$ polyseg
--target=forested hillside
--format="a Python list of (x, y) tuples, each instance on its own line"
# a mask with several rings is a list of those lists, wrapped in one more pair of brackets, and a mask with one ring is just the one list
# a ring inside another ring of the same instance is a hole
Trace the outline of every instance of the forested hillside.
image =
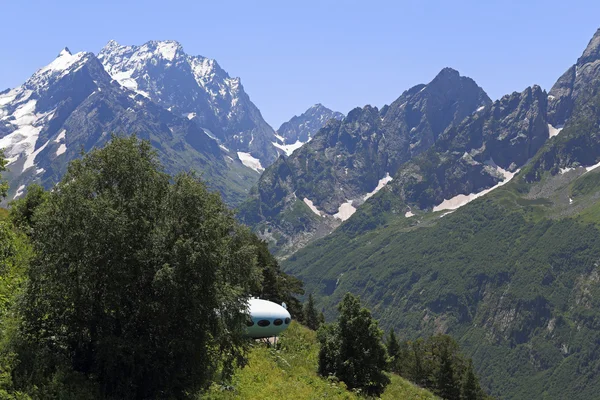
[[(436, 332), (454, 335), (472, 358), (485, 386), (493, 395), (503, 398), (587, 399), (596, 397), (598, 386), (599, 351), (600, 239), (600, 163), (600, 76), (598, 72), (600, 36), (599, 30), (573, 68), (569, 69), (554, 86), (546, 100), (538, 87), (504, 98), (445, 132), (438, 145), (445, 141), (452, 145), (445, 150), (435, 147), (403, 165), (391, 183), (373, 197), (331, 235), (294, 254), (284, 265), (285, 270), (301, 278), (320, 306), (331, 316), (333, 308), (347, 291), (361, 295), (385, 327), (393, 327), (410, 339)], [(517, 173), (511, 179), (482, 192), (475, 187), (495, 165), (491, 159)], [(512, 144), (522, 141), (525, 152), (508, 151), (501, 141)], [(539, 139), (548, 134), (543, 146)]]

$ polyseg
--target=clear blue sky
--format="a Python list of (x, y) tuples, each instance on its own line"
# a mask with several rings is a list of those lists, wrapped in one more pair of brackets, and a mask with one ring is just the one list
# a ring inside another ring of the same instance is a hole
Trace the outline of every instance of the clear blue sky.
[(0, 27), (3, 39), (0, 43), (0, 90), (19, 85), (38, 68), (48, 63), (67, 45), (73, 52), (85, 50), (96, 53), (112, 38), (123, 44), (140, 44), (153, 39), (177, 39), (188, 53), (215, 58), (230, 75), (241, 77), (244, 87), (267, 121), (276, 129), (281, 123), (317, 102), (345, 113), (355, 107), (370, 104), (380, 107), (394, 100), (408, 87), (431, 80), (442, 67), (449, 66), (476, 80), (493, 99), (536, 83), (548, 90), (557, 78), (577, 59), (600, 24), (600, 1), (512, 0), (447, 1), (344, 1), (310, 0), (244, 1), (154, 0), (137, 1), (93, 0), (0, 0)]

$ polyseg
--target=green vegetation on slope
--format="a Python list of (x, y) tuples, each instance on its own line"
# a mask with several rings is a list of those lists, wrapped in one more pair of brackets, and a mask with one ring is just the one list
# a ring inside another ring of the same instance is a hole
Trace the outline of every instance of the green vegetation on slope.
[(314, 293), (323, 310), (332, 310), (346, 292), (358, 293), (384, 327), (394, 327), (401, 336), (411, 339), (438, 332), (452, 334), (472, 359), (488, 392), (501, 398), (592, 398), (600, 389), (600, 359), (596, 356), (600, 350), (600, 232), (596, 226), (579, 219), (549, 219), (544, 215), (552, 215), (555, 205), (546, 199), (528, 198), (515, 190), (521, 188), (517, 184), (506, 186), (442, 218), (439, 213), (428, 214), (421, 227), (410, 227), (409, 220), (397, 215), (378, 229), (347, 232), (342, 229), (300, 251), (283, 264), (284, 268), (305, 281), (307, 291)]
[[(315, 332), (293, 322), (281, 338), (279, 348), (269, 347), (259, 343), (254, 344), (249, 354), (249, 364), (244, 368), (236, 371), (230, 387), (214, 385), (204, 398), (212, 400), (239, 399), (276, 400), (287, 399), (310, 400), (322, 398), (333, 399), (361, 399), (357, 395), (347, 390), (344, 384), (335, 380), (322, 378), (317, 373), (318, 355), (319, 347)], [(431, 392), (417, 387), (406, 380), (396, 375), (392, 375), (390, 383), (380, 398), (385, 399), (422, 400), (436, 398)]]
[(252, 294), (287, 302), (300, 313), (300, 304), (292, 295), (303, 292), (301, 282), (282, 273), (264, 243), (236, 221), (217, 193), (212, 192), (192, 173), (171, 177), (165, 173), (149, 143), (132, 137), (113, 139), (105, 148), (93, 151), (72, 162), (62, 181), (50, 193), (37, 186), (31, 187), (24, 198), (12, 203), (9, 220), (0, 222), (0, 398), (64, 399), (108, 399), (189, 398), (206, 389), (217, 379), (228, 378), (237, 365), (244, 365), (249, 342), (245, 335), (247, 298)]

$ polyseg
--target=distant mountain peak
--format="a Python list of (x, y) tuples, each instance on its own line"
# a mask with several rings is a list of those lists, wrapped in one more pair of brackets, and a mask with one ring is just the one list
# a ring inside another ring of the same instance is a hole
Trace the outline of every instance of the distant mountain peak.
[(289, 121), (282, 124), (278, 130), (278, 139), (283, 143), (274, 143), (275, 147), (283, 151), (288, 155), (303, 144), (311, 140), (314, 135), (331, 119), (341, 120), (344, 116), (343, 114), (332, 110), (320, 103), (316, 103), (299, 116), (295, 115)]
[(577, 63), (578, 65), (582, 65), (600, 59), (600, 29), (598, 29), (588, 44), (582, 55), (579, 59)]
[(98, 56), (109, 75), (123, 86), (148, 98), (169, 110), (192, 121), (206, 132), (210, 132), (209, 136), (217, 138), (226, 148), (246, 154), (250, 154), (264, 165), (268, 165), (277, 158), (277, 151), (271, 144), (275, 139), (275, 132), (264, 120), (258, 109), (244, 91), (239, 78), (231, 78), (227, 72), (220, 67), (216, 60), (197, 55), (187, 55), (179, 42), (172, 40), (153, 40), (140, 45), (123, 46), (112, 40), (102, 49)]
[(444, 67), (438, 74), (437, 76), (449, 76), (460, 77), (460, 75), (459, 71), (453, 68), (449, 67)]
[(61, 57), (67, 55), (71, 56), (72, 54), (68, 47), (65, 47), (59, 54), (57, 57)]

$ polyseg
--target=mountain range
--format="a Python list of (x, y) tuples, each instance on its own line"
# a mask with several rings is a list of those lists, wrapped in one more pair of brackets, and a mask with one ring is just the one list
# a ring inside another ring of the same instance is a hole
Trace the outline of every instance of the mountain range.
[(600, 386), (600, 142), (600, 29), (574, 64), (568, 68), (548, 92), (536, 84), (493, 101), (475, 81), (450, 68), (443, 68), (430, 82), (407, 89), (390, 105), (356, 107), (345, 115), (317, 104), (273, 130), (252, 102), (238, 78), (232, 78), (213, 59), (188, 55), (176, 41), (151, 41), (139, 46), (123, 46), (112, 40), (96, 55), (86, 52), (72, 54), (66, 47), (53, 62), (34, 73), (22, 86), (0, 92), (0, 146), (9, 162), (10, 199), (20, 196), (33, 181), (51, 188), (80, 153), (103, 145), (114, 134), (137, 135), (151, 142), (169, 174), (193, 169), (237, 211), (238, 218), (266, 240), (286, 271), (302, 279), (328, 318), (334, 317), (335, 306), (347, 291), (357, 293), (386, 329), (393, 328), (403, 338), (412, 339), (435, 333), (451, 333), (472, 359), (488, 391), (498, 398), (594, 399)]
[[(173, 173), (192, 169), (200, 173), (212, 188), (219, 191), (230, 205), (239, 204), (247, 195), (248, 190), (257, 180), (260, 172), (281, 154), (285, 154), (285, 146), (288, 141), (308, 140), (335, 113), (321, 106), (312, 108), (301, 117), (303, 125), (289, 131), (295, 136), (286, 137), (287, 129), (278, 135), (265, 121), (244, 90), (239, 78), (231, 78), (213, 59), (187, 55), (180, 44), (174, 41), (151, 41), (141, 46), (123, 46), (111, 40), (97, 55), (87, 52), (72, 54), (66, 47), (53, 62), (34, 73), (22, 86), (0, 92), (0, 143), (9, 161), (10, 198), (19, 197), (29, 183), (37, 182), (49, 188), (61, 178), (69, 161), (79, 156), (80, 152), (101, 146), (114, 134), (135, 134), (152, 142), (168, 172)], [(295, 126), (296, 118), (285, 126)]]
[(326, 235), (351, 216), (358, 207), (388, 183), (401, 165), (433, 146), (447, 129), (492, 103), (487, 95), (472, 79), (460, 76), (458, 72), (446, 67), (427, 85), (418, 85), (406, 91), (394, 102), (379, 109), (371, 106), (351, 110), (343, 120), (332, 119), (305, 145), (286, 158), (280, 158), (263, 173), (257, 185), (252, 189), (249, 199), (241, 205), (239, 214), (242, 221), (254, 227), (257, 233), (272, 243), (272, 247), (283, 255), (289, 254), (314, 239)]
[[(333, 307), (347, 291), (360, 295), (387, 329), (392, 328), (410, 340), (430, 333), (446, 333), (456, 337), (473, 360), (488, 392), (501, 399), (588, 399), (597, 397), (600, 366), (600, 277), (600, 68), (600, 29), (577, 61), (547, 93), (536, 85), (503, 97), (447, 127), (427, 149), (411, 157), (394, 172), (389, 183), (363, 203), (354, 214), (329, 235), (313, 241), (283, 261), (283, 268), (304, 280), (307, 293), (313, 293), (325, 313), (332, 317)], [(318, 140), (322, 129), (310, 143)]]

